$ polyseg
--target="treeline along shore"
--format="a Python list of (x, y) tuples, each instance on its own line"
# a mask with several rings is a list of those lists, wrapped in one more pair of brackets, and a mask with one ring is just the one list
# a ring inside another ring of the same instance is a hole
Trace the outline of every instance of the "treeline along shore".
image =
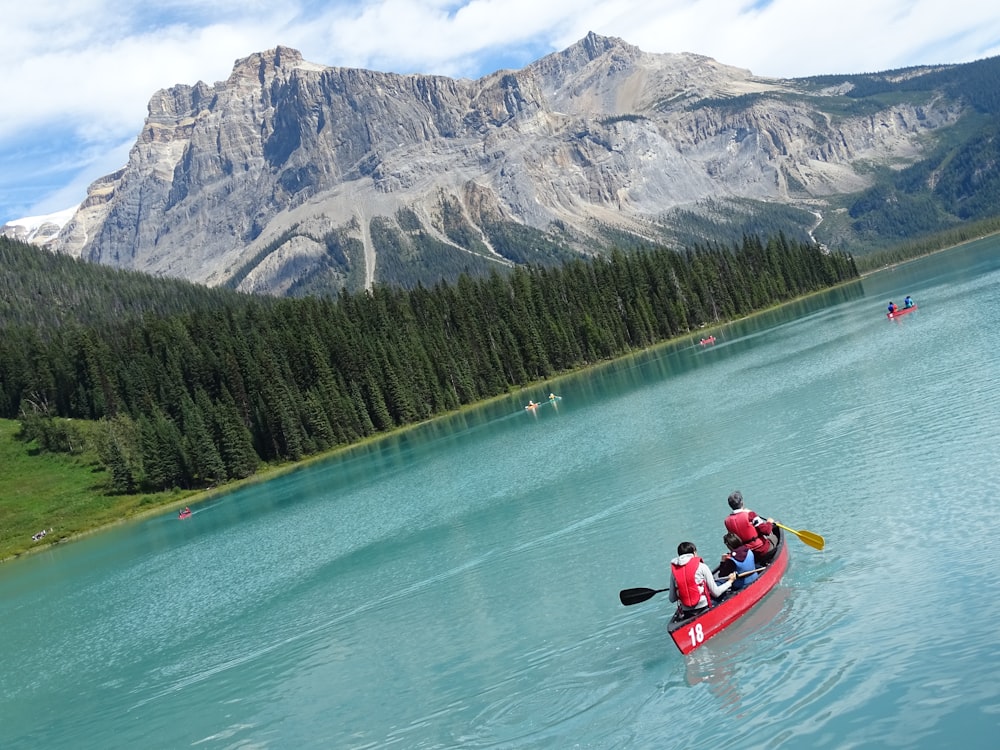
[(20, 421), (18, 437), (38, 453), (88, 455), (102, 478), (100, 492), (109, 496), (206, 488), (250, 477), (264, 465), (294, 461), (490, 398), (521, 386), (603, 361), (857, 277), (854, 258), (777, 235), (768, 241), (749, 236), (735, 246), (619, 251), (554, 267), (523, 267), (427, 288), (376, 287), (372, 291), (329, 298), (262, 298), (101, 268), (0, 238), (0, 417)]

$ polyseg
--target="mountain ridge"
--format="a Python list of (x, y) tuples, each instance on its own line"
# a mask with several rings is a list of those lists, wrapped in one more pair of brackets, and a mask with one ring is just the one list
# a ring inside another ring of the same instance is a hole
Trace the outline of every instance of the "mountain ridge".
[[(367, 288), (377, 282), (412, 284), (526, 263), (550, 263), (603, 251), (627, 237), (629, 242), (681, 246), (677, 211), (708, 217), (722, 207), (757, 214), (776, 204), (800, 207), (803, 217), (788, 231), (810, 237), (819, 220), (846, 209), (837, 200), (874, 186), (876, 171), (912, 165), (928, 154), (930, 139), (963, 118), (970, 106), (940, 92), (859, 106), (847, 98), (859, 76), (821, 80), (767, 78), (691, 53), (652, 54), (618, 39), (592, 34), (519, 70), (499, 70), (474, 80), (323, 66), (308, 62), (294, 49), (281, 46), (240, 59), (225, 82), (170, 87), (151, 96), (146, 121), (123, 169), (92, 184), (77, 213), (44, 246), (108, 265), (275, 295)], [(916, 79), (942, 65), (908, 71)]]

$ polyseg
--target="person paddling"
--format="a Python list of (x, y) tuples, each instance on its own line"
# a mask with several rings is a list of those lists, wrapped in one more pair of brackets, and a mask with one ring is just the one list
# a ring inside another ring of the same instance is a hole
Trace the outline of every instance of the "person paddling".
[(736, 578), (735, 572), (730, 574), (724, 584), (717, 584), (710, 568), (697, 554), (697, 549), (692, 542), (683, 542), (678, 545), (676, 558), (671, 561), (671, 575), (668, 593), (669, 601), (674, 602), (679, 601), (684, 612), (692, 612), (709, 607), (713, 596), (717, 600), (729, 590)]
[(774, 535), (773, 519), (769, 518), (765, 520), (752, 510), (744, 507), (743, 497), (740, 491), (733, 491), (727, 499), (732, 512), (725, 518), (725, 526), (728, 531), (736, 535), (753, 553), (758, 564), (766, 564), (773, 554), (777, 541)]

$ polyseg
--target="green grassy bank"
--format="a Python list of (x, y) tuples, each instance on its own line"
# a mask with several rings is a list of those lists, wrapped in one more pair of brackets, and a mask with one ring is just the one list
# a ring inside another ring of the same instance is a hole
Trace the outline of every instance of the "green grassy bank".
[[(263, 466), (252, 477), (209, 489), (126, 495), (107, 495), (106, 474), (94, 456), (41, 453), (34, 444), (17, 438), (21, 425), (15, 420), (0, 419), (0, 563), (120, 523), (150, 515), (174, 511), (186, 505), (193, 505), (248, 485), (266, 481), (309, 464), (325, 460), (335, 455), (419, 426), (425, 423), (414, 423), (309, 457), (297, 462)], [(459, 412), (479, 407), (509, 395), (503, 394), (492, 399), (465, 406)], [(31, 537), (43, 529), (48, 533), (37, 542)], [(540, 384), (533, 384), (522, 390), (545, 390)]]
[[(21, 426), (14, 420), (0, 420), (0, 561), (116, 522), (184, 499), (182, 493), (170, 493), (109, 496), (105, 494), (105, 475), (91, 457), (60, 454), (38, 454), (33, 446), (15, 438)], [(36, 543), (31, 536), (44, 529), (47, 535)]]
[[(34, 445), (16, 438), (21, 426), (16, 420), (0, 419), (0, 563), (115, 524), (196, 504), (248, 485), (267, 481), (280, 475), (395, 434), (420, 427), (426, 422), (413, 423), (308, 457), (298, 462), (262, 466), (252, 477), (209, 489), (128, 495), (107, 495), (106, 475), (94, 456), (39, 453)], [(555, 386), (556, 379), (531, 384), (432, 418), (437, 419), (477, 408), (519, 393), (537, 398), (539, 393), (548, 394)], [(48, 533), (44, 538), (34, 542), (32, 536), (44, 528)], [(695, 332), (673, 340), (696, 339), (701, 333)], [(610, 360), (585, 369), (596, 369), (611, 364)]]

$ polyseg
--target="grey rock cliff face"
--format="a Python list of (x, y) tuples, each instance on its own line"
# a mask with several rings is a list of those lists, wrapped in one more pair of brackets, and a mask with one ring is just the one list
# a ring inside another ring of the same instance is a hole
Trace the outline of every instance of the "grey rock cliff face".
[[(475, 81), (321, 66), (306, 62), (296, 50), (281, 47), (237, 61), (228, 80), (213, 85), (177, 86), (153, 95), (144, 126), (122, 170), (94, 183), (76, 215), (47, 246), (101, 263), (263, 293), (284, 294), (295, 283), (324, 268), (345, 285), (366, 286), (383, 278), (381, 251), (370, 235), (373, 220), (388, 221), (406, 237), (400, 211), (417, 218), (422, 235), (486, 263), (511, 263), (490, 241), (489, 223), (505, 221), (545, 233), (559, 226), (563, 243), (583, 254), (602, 247), (595, 227), (604, 226), (655, 239), (655, 226), (669, 209), (725, 196), (792, 202), (813, 200), (866, 187), (866, 172), (857, 166), (916, 157), (923, 134), (953, 122), (960, 114), (954, 103), (900, 104), (866, 116), (825, 115), (822, 100), (841, 96), (840, 90), (805, 95), (795, 82), (762, 78), (697, 55), (650, 55), (624, 42), (591, 34), (570, 48), (515, 71), (499, 71)], [(456, 207), (467, 229), (461, 239), (444, 218), (445, 207)]]

